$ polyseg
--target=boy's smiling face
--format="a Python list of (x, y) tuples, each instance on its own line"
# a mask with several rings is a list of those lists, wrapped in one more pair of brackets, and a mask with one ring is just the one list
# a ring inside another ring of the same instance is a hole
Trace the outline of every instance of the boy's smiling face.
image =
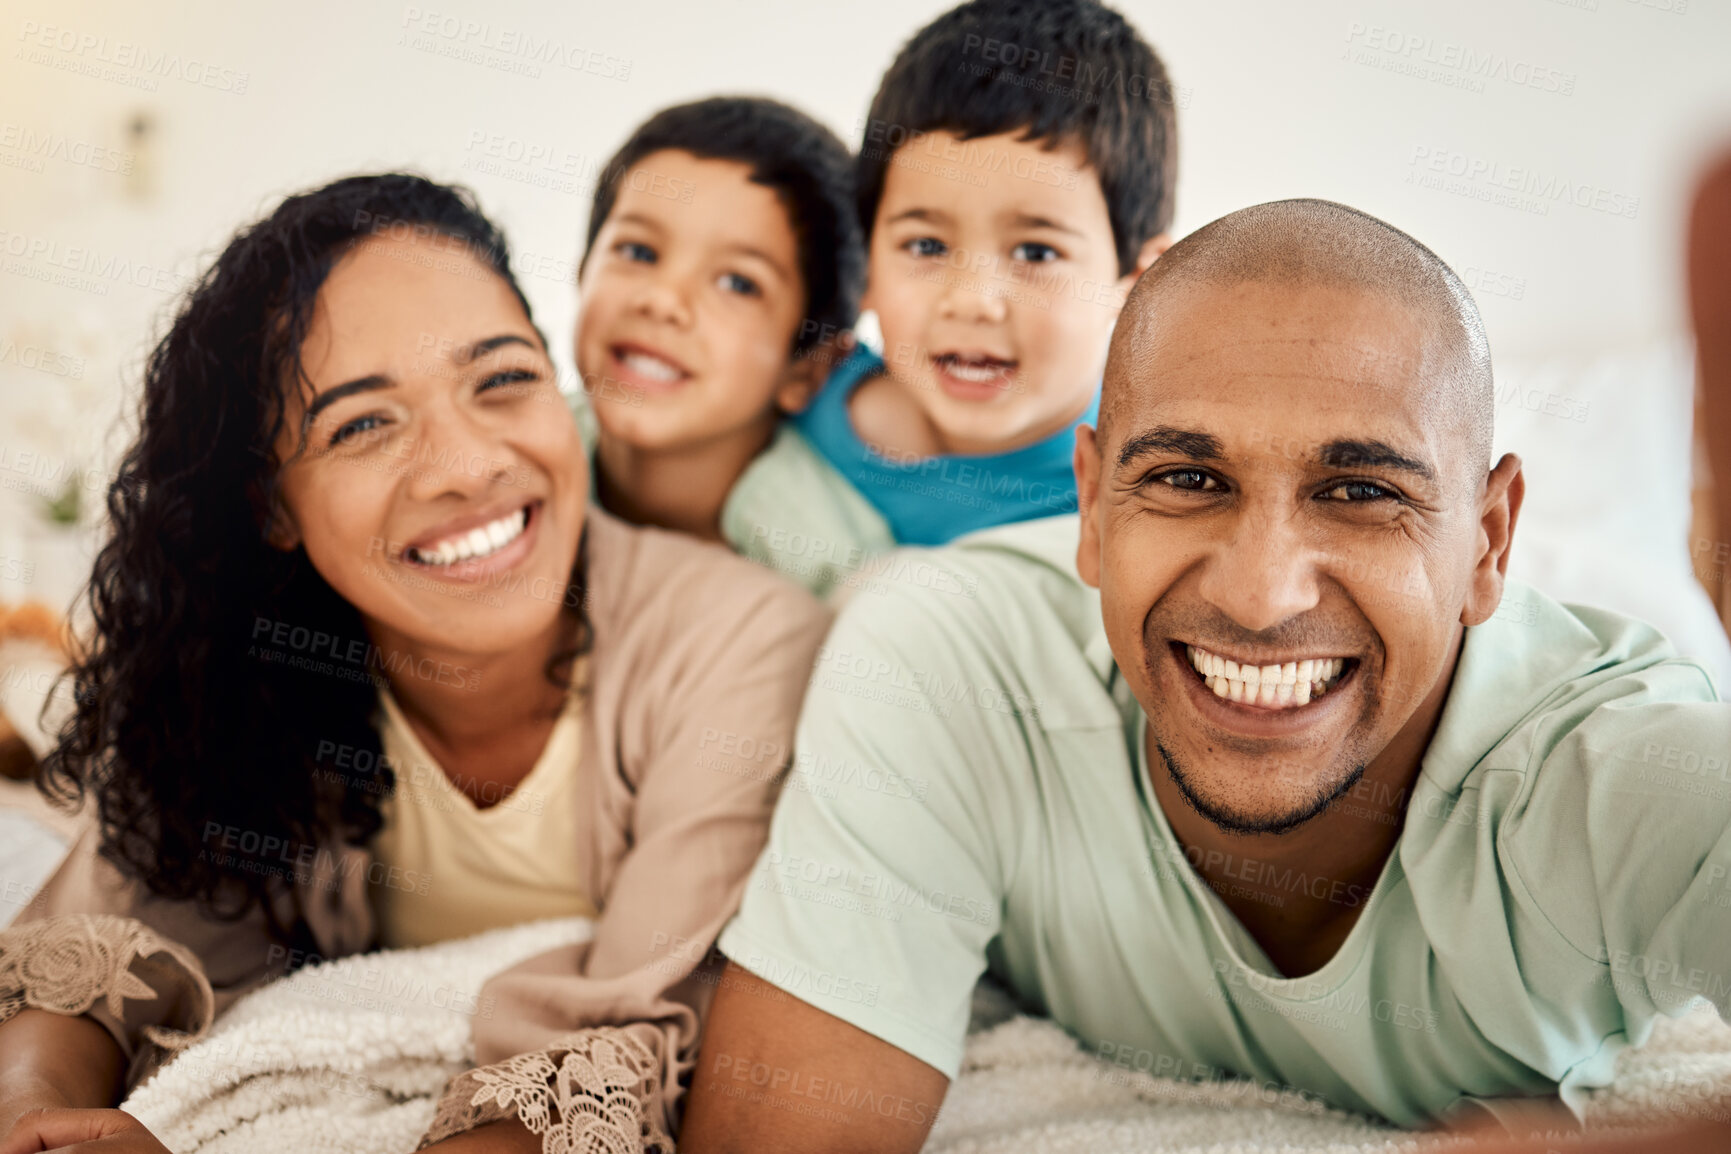
[(643, 449), (678, 449), (725, 436), (771, 430), (778, 407), (797, 410), (808, 397), (811, 385), (804, 363), (791, 361), (792, 342), (806, 304), (797, 243), (787, 212), (774, 189), (753, 182), (749, 165), (667, 149), (648, 155), (621, 178), (616, 204), (595, 237), (580, 280), (580, 311), (576, 339), (576, 362), (604, 433)]
[[(949, 132), (935, 131), (900, 147), (889, 163), (871, 237), (865, 307), (876, 312), (882, 330), (889, 373), (898, 389), (929, 425), (937, 452), (982, 454), (1018, 448), (1066, 427), (1087, 409), (1099, 382), (1114, 321), (1136, 273), (1121, 277), (1105, 194), (1078, 141), (1064, 140), (1055, 147), (1005, 134), (963, 140)], [(1144, 267), (1166, 244), (1163, 236), (1144, 249)]]

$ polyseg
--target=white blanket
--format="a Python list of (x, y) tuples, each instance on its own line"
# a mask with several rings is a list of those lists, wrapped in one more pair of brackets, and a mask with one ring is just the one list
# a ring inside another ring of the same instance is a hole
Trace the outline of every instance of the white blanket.
[[(444, 1082), (471, 1061), (470, 1027), (475, 1016), (492, 1012), (479, 993), (486, 977), (542, 950), (588, 937), (588, 921), (567, 919), (523, 926), (423, 949), (382, 952), (308, 967), (241, 1000), (218, 1020), (208, 1037), (178, 1056), (123, 1104), (177, 1154), (318, 1154), (325, 1151), (364, 1154), (411, 1151), (429, 1121)], [(1033, 1151), (1143, 1151), (1173, 1154), (1363, 1154), (1415, 1150), (1430, 1144), (1424, 1139), (1247, 1082), (1196, 1084), (1159, 1078), (1097, 1061), (1049, 1021), (1018, 1015), (1001, 995), (981, 990), (962, 1072), (945, 1103), (926, 1150), (939, 1154), (988, 1154)], [(1731, 1032), (1709, 1008), (1661, 1026), (1646, 1047), (1623, 1055), (1615, 1084), (1594, 1097), (1588, 1122), (1592, 1128), (1706, 1116), (1731, 1118)]]

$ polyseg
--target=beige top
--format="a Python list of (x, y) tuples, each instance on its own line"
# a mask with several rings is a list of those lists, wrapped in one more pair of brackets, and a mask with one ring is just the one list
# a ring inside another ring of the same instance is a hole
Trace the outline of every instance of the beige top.
[[(477, 1061), (485, 1066), (536, 1051), (551, 1057), (547, 1086), (514, 1091), (558, 1114), (560, 1101), (586, 1101), (617, 1082), (622, 1061), (643, 1076), (630, 1087), (657, 1134), (670, 1127), (720, 969), (710, 945), (740, 902), (788, 762), (794, 721), (830, 615), (808, 592), (721, 547), (655, 529), (632, 527), (591, 506), (588, 515), (587, 609), (594, 630), (578, 745), (576, 809), (568, 819), (583, 886), (599, 909), (592, 940), (546, 952), (497, 975), (482, 990), (496, 1011), (473, 1021)], [(183, 1032), (202, 1033), (217, 1012), (312, 951), (331, 958), (377, 947), (375, 904), (389, 871), (376, 869), (371, 846), (331, 845), (281, 895), (274, 909), (293, 936), (288, 949), (273, 940), (261, 909), (235, 922), (209, 917), (188, 903), (155, 899), (98, 855), (95, 836), (86, 835), (16, 921), (0, 932), (0, 1022), (25, 1005), (88, 1015), (109, 1029), (129, 1059), (128, 1088), (148, 1074)], [(511, 1113), (496, 1100), (471, 1108), (478, 1084), (463, 1074), (448, 1086), (429, 1140)], [(567, 1059), (611, 1046), (609, 1064)]]
[(398, 880), (376, 891), (373, 903), (381, 945), (390, 948), (422, 946), (543, 918), (597, 914), (584, 888), (582, 863), (577, 852), (573, 818), (580, 811), (579, 774), (584, 668), (573, 670), (573, 690), (532, 770), (502, 797), (481, 796), (492, 804), (479, 808), (426, 749), (388, 688), (381, 690), (378, 725), (383, 755), (394, 771), (395, 789), (381, 806), (385, 823), (373, 844), (374, 855)]

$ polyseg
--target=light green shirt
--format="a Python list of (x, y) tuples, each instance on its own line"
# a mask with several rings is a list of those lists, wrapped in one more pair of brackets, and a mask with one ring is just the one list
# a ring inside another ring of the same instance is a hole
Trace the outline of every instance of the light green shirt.
[[(1032, 1011), (1049, 1014), (1101, 1057), (1126, 1067), (1188, 1079), (1232, 1074), (1304, 1089), (1342, 1106), (1413, 1126), (1471, 1099), (1562, 1094), (1578, 1114), (1582, 1090), (1608, 1082), (1616, 1054), (1700, 996), (1731, 1007), (1731, 706), (1719, 703), (1709, 676), (1645, 624), (1597, 609), (1564, 606), (1513, 582), (1493, 619), (1467, 631), (1451, 693), (1413, 789), (1398, 848), (1370, 892), (1283, 870), (1275, 885), (1365, 907), (1336, 956), (1314, 974), (1285, 979), (1185, 858), (1148, 783), (1141, 711), (1112, 660), (1094, 593), (1074, 575), (1077, 522), (1073, 515), (988, 531), (928, 557), (978, 594), (963, 599), (908, 585), (848, 604), (818, 658), (798, 731), (794, 768), (742, 908), (719, 942), (730, 958), (784, 990), (893, 1044), (953, 1078), (959, 1068), (973, 985), (987, 967)], [(1272, 865), (1227, 862), (1228, 875), (1269, 882)]]
[[(819, 596), (839, 600), (853, 591), (883, 588), (884, 567), (880, 557), (896, 547), (886, 519), (789, 423), (783, 422), (766, 448), (747, 467), (728, 494), (721, 510), (721, 535), (736, 553), (780, 572)], [(593, 412), (582, 393), (566, 394), (578, 423), (591, 463), (599, 430)]]

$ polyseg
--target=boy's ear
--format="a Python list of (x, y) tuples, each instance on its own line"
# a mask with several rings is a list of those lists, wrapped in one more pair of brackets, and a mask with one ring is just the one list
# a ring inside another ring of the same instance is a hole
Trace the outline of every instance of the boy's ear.
[(1174, 242), (1170, 233), (1163, 232), (1149, 239), (1142, 247), (1138, 255), (1135, 268), (1128, 278), (1133, 281), (1141, 276)]
[(828, 375), (831, 359), (817, 354), (819, 350), (809, 350), (792, 358), (777, 383), (773, 396), (777, 409), (789, 416), (802, 412), (810, 403)]

